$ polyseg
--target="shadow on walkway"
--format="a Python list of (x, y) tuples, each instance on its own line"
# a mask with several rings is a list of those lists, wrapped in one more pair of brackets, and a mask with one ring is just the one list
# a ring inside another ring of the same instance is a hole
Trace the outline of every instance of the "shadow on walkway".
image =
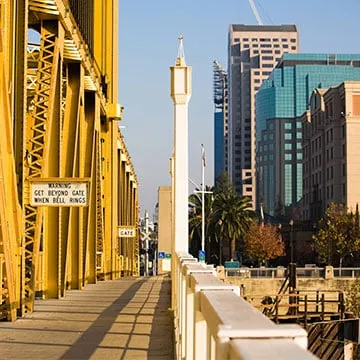
[(146, 278), (126, 278), (110, 281), (106, 281), (88, 285), (82, 290), (70, 290), (64, 298), (60, 299), (37, 300), (35, 306), (35, 311), (18, 320), (14, 323), (0, 322), (0, 360), (15, 360), (32, 359), (57, 360), (113, 360), (173, 360), (173, 325), (169, 310), (171, 298), (171, 283), (169, 277), (155, 276)]
[(132, 285), (117, 299), (99, 315), (97, 319), (93, 323), (71, 347), (60, 359), (64, 360), (73, 359), (89, 359), (95, 351), (111, 328), (122, 309), (128, 304), (145, 281), (146, 280), (141, 280)]
[(157, 360), (173, 359), (174, 355), (174, 347), (173, 340), (174, 332), (172, 318), (170, 314), (171, 304), (171, 278), (165, 277), (161, 284), (160, 293), (161, 295), (156, 306), (154, 315), (153, 324), (150, 336), (150, 340), (148, 352), (148, 359)]

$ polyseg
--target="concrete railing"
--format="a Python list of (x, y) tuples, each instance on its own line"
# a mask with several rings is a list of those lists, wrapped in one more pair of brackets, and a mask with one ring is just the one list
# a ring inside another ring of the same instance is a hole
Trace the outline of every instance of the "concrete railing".
[(197, 360), (221, 360), (229, 359), (248, 360), (264, 358), (269, 359), (317, 359), (314, 355), (307, 351), (307, 332), (298, 325), (277, 325), (240, 297), (240, 290), (238, 286), (226, 284), (216, 278), (216, 271), (213, 266), (200, 263), (190, 255), (185, 253), (177, 253), (173, 260), (172, 306), (174, 314), (176, 359)]

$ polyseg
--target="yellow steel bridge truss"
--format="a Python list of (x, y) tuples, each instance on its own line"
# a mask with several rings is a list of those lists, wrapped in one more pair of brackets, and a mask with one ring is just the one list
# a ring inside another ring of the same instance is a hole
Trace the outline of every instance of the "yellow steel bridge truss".
[[(118, 226), (138, 227), (138, 199), (137, 178), (118, 124), (122, 116), (122, 108), (117, 102), (118, 72), (117, 68), (118, 26), (117, 18), (118, 10), (117, 0), (0, 0), (0, 223), (0, 318), (13, 320), (34, 309), (34, 298), (56, 298), (64, 296), (67, 289), (80, 289), (88, 283), (126, 276), (139, 276), (138, 229), (135, 238), (119, 238)], [(30, 185), (32, 181), (52, 178), (70, 181), (89, 179), (87, 207), (61, 207), (33, 206), (30, 201)]]

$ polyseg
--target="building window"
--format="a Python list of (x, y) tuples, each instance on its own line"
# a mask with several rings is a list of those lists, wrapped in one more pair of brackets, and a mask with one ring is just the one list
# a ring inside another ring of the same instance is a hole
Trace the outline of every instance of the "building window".
[(285, 148), (284, 146), (285, 150), (292, 150), (292, 143), (285, 143)]
[(239, 43), (240, 42), (240, 38), (234, 38), (234, 42), (237, 43)]
[(302, 129), (302, 123), (300, 122), (296, 122), (296, 128), (298, 129)]
[(283, 48), (288, 48), (289, 47), (288, 44), (283, 44)]
[(290, 164), (285, 164), (285, 204), (286, 206), (291, 204), (292, 202), (292, 165)]
[(296, 144), (296, 148), (298, 149), (302, 149), (302, 143), (301, 142), (297, 142)]
[(291, 130), (292, 128), (292, 123), (290, 122), (285, 122), (284, 127), (285, 130)]
[(290, 153), (285, 153), (285, 161), (291, 161), (292, 159), (292, 154)]
[(296, 156), (297, 156), (297, 160), (302, 160), (303, 156), (302, 157), (302, 153), (298, 152)]
[(262, 56), (262, 60), (272, 61), (273, 60), (273, 56)]
[(284, 138), (286, 140), (291, 140), (292, 138), (292, 134), (290, 133), (285, 133)]
[(301, 132), (297, 132), (296, 134), (296, 138), (298, 139), (302, 139), (302, 133)]

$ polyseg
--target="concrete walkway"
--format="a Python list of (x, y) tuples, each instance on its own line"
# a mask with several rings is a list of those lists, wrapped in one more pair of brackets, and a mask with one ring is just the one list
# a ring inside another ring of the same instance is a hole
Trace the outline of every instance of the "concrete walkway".
[(173, 359), (173, 329), (171, 317), (169, 311), (171, 294), (170, 279), (159, 276), (146, 278), (128, 278), (119, 280), (100, 282), (94, 285), (89, 285), (83, 290), (70, 290), (65, 298), (58, 300), (46, 300), (36, 301), (35, 312), (13, 323), (5, 322), (0, 322), (0, 359), (51, 359), (99, 359), (103, 360), (118, 359), (139, 359), (168, 360)]

